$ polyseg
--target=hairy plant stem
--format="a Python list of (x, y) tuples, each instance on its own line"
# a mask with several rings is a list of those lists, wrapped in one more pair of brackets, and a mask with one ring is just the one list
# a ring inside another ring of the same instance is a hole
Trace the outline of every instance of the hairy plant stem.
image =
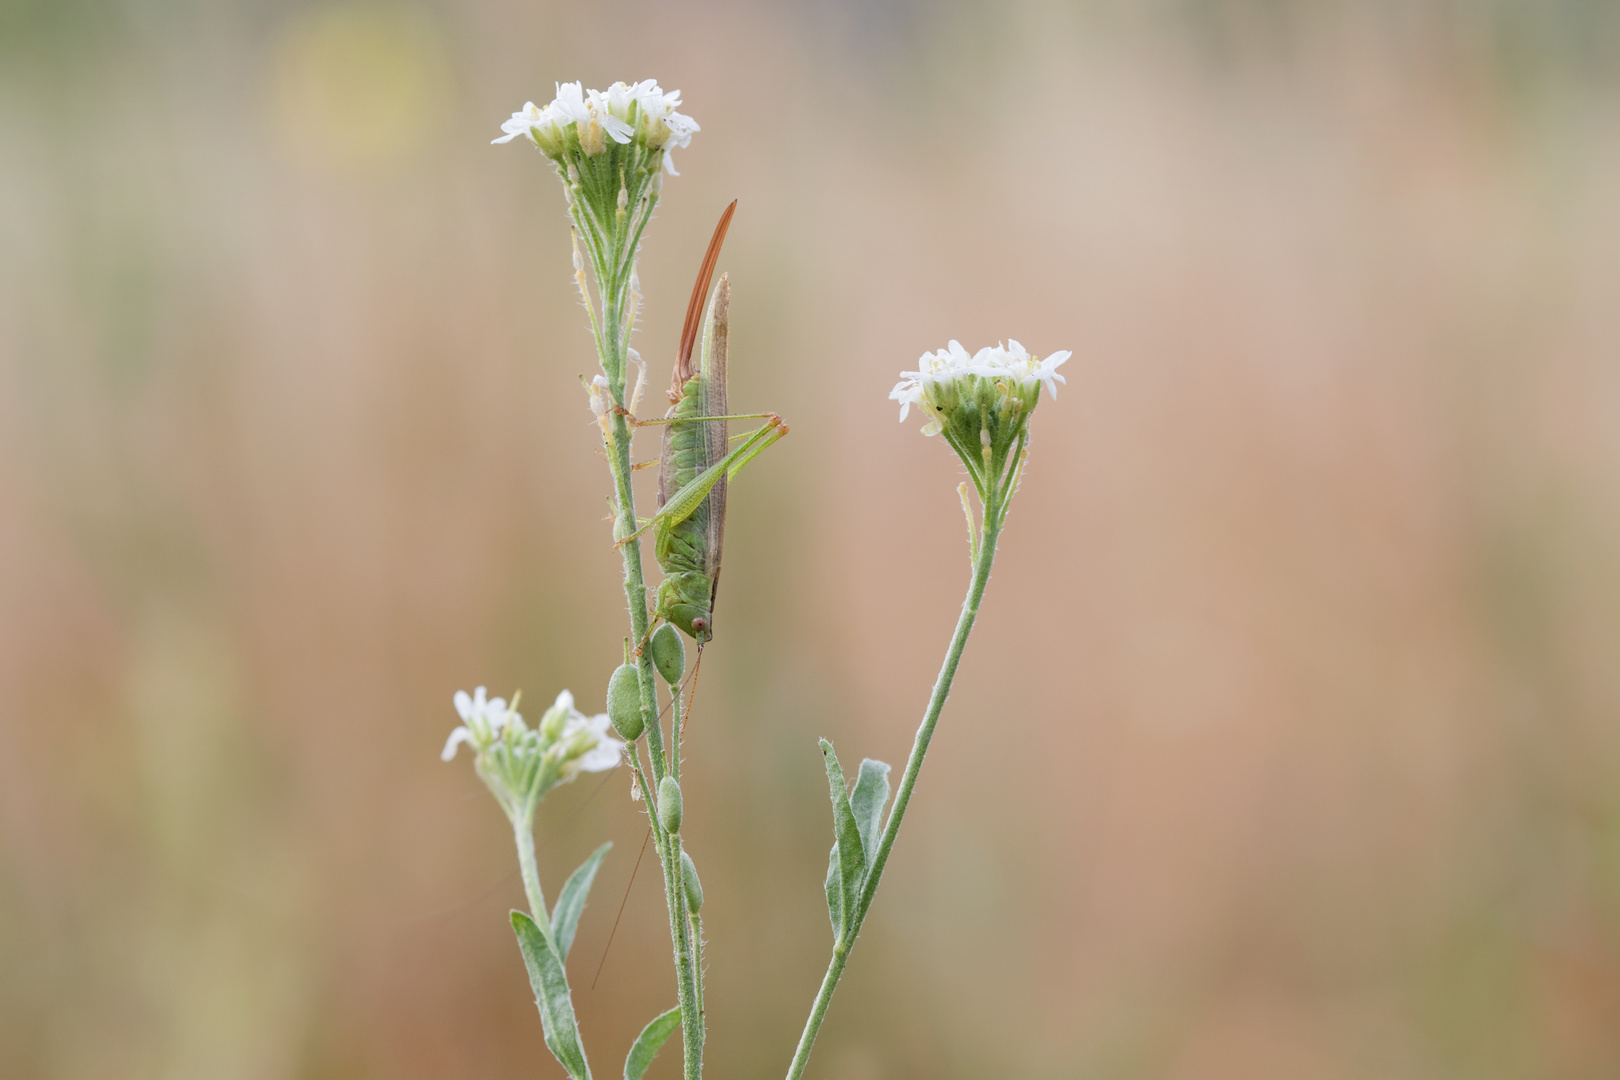
[(1008, 503), (1016, 483), (1005, 483), (992, 490), (984, 512), (969, 588), (955, 630), (895, 796), (895, 801), (858, 900), (855, 915), (835, 945), (833, 955), (787, 1074), (787, 1080), (797, 1080), (805, 1070), (816, 1037), (865, 918), (869, 910), (902, 821), (937, 722), (950, 691), (959, 662), (972, 629), (989, 577)]
[(550, 934), (550, 921), (538, 873), (533, 828), (532, 808), (529, 813), (514, 813), (511, 819), (519, 858), (522, 880), (532, 916), (536, 923), (549, 938)]
[(683, 879), (679, 862), (680, 850), (679, 836), (664, 831), (657, 812), (656, 789), (649, 783), (637, 752), (632, 744), (634, 768), (648, 812), (655, 845), (664, 875), (666, 899), (675, 951), (678, 1001), (682, 1012), (683, 1067), (686, 1080), (697, 1080), (701, 1075), (701, 1054), (704, 1038), (695, 949), (688, 922)]
[[(678, 1000), (681, 1010), (685, 1080), (700, 1080), (702, 1069), (702, 1026), (697, 988), (696, 961), (689, 925), (679, 862), (679, 840), (663, 830), (657, 816), (656, 787), (648, 784), (645, 775), (639, 775), (663, 873), (677, 977)], [(620, 546), (625, 571), (624, 585), (636, 655), (646, 737), (655, 786), (667, 772), (656, 690), (657, 676), (646, 642), (650, 623), (639, 539), (629, 539)], [(623, 303), (625, 290), (617, 273), (612, 280), (600, 281), (604, 312), (603, 325), (607, 354), (602, 359), (612, 397), (621, 408), (625, 407), (625, 354), (627, 346)], [(617, 510), (616, 537), (629, 537), (637, 530), (631, 467), (631, 427), (624, 413), (615, 410), (610, 427), (612, 437), (609, 458), (615, 482)], [(624, 280), (632, 263), (626, 262)]]

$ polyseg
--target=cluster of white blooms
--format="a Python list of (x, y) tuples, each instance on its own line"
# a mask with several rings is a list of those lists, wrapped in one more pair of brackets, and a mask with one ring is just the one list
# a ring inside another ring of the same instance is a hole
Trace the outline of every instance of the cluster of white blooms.
[(904, 422), (913, 403), (937, 415), (948, 390), (966, 391), (965, 382), (984, 380), (1033, 408), (1043, 384), (1054, 398), (1057, 384), (1066, 381), (1056, 370), (1072, 355), (1068, 350), (1057, 351), (1042, 359), (1031, 356), (1017, 340), (986, 347), (971, 355), (953, 338), (945, 349), (921, 355), (918, 371), (904, 371), (889, 397), (901, 404), (900, 420)]
[(543, 716), (537, 731), (529, 729), (516, 709), (501, 698), (486, 698), (486, 687), (479, 686), (470, 697), (464, 690), (454, 694), (454, 704), (463, 723), (452, 731), (441, 754), (442, 760), (452, 761), (462, 743), (470, 746), (480, 756), (500, 747), (511, 764), (538, 754), (555, 765), (553, 781), (571, 779), (579, 772), (600, 772), (617, 766), (624, 743), (608, 736), (609, 719), (606, 713), (588, 717), (575, 708), (572, 694), (565, 689)]
[(574, 139), (587, 157), (596, 157), (607, 148), (609, 138), (620, 145), (640, 141), (653, 150), (662, 150), (664, 167), (672, 174), (676, 174), (670, 151), (688, 146), (693, 133), (701, 129), (694, 119), (677, 111), (681, 91), (664, 92), (654, 79), (632, 84), (617, 82), (605, 91), (585, 90), (580, 82), (556, 84), (556, 98), (543, 108), (529, 102), (501, 126), (506, 134), (491, 141), (503, 144), (523, 134), (552, 159), (562, 160)]

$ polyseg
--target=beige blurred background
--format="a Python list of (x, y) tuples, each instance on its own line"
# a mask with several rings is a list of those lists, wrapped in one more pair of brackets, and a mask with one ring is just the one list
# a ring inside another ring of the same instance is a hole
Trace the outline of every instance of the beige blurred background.
[[(0, 0), (0, 1077), (237, 1080), (556, 1076), (504, 913), (522, 899), (507, 829), (465, 760), (439, 762), (455, 689), (482, 683), (539, 707), (565, 685), (596, 710), (625, 629), (601, 463), (577, 376), (592, 371), (557, 182), (532, 149), (487, 145), (508, 113), (564, 80), (660, 79), (702, 124), (646, 238), (642, 348), (662, 387), (700, 250), (724, 202), (742, 200), (722, 264), (734, 282), (734, 403), (782, 411), (794, 432), (735, 485), (719, 616), (689, 737), (687, 833), (707, 890), (711, 1075), (766, 1078), (783, 1073), (830, 947), (821, 887), (831, 830), (816, 736), (832, 736), (845, 759), (903, 760), (967, 581), (955, 462), (884, 399), (899, 370), (950, 338), (1074, 351), (1061, 397), (1040, 407), (1033, 458), (977, 630), (879, 901), (830, 1015), (810, 1076), (1216, 1080), (1602, 1080), (1620, 1075), (1620, 13), (1602, 0), (1340, 3), (1273, 0), (766, 5)], [(594, 990), (590, 987), (645, 830), (620, 775), (559, 790), (541, 810), (541, 865), (551, 889), (602, 838), (616, 841), (573, 951), (577, 1006), (598, 1074), (613, 1076), (636, 1029), (674, 999), (656, 863), (643, 864)]]

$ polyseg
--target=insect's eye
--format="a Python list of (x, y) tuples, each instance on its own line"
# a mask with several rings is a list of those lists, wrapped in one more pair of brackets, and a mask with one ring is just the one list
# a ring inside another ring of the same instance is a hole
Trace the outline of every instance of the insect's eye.
[(699, 617), (694, 619), (692, 624), (694, 629), (700, 633), (707, 633), (709, 626), (708, 619)]

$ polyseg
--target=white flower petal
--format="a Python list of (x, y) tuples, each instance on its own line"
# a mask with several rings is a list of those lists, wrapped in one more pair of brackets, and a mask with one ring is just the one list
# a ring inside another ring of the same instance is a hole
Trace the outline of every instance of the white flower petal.
[(598, 772), (610, 770), (620, 764), (623, 743), (614, 739), (602, 738), (596, 746), (575, 760), (575, 764), (580, 771), (591, 772)]
[(471, 730), (464, 726), (459, 726), (452, 731), (441, 753), (441, 760), (448, 762), (455, 757), (458, 748), (460, 744), (476, 745)]

